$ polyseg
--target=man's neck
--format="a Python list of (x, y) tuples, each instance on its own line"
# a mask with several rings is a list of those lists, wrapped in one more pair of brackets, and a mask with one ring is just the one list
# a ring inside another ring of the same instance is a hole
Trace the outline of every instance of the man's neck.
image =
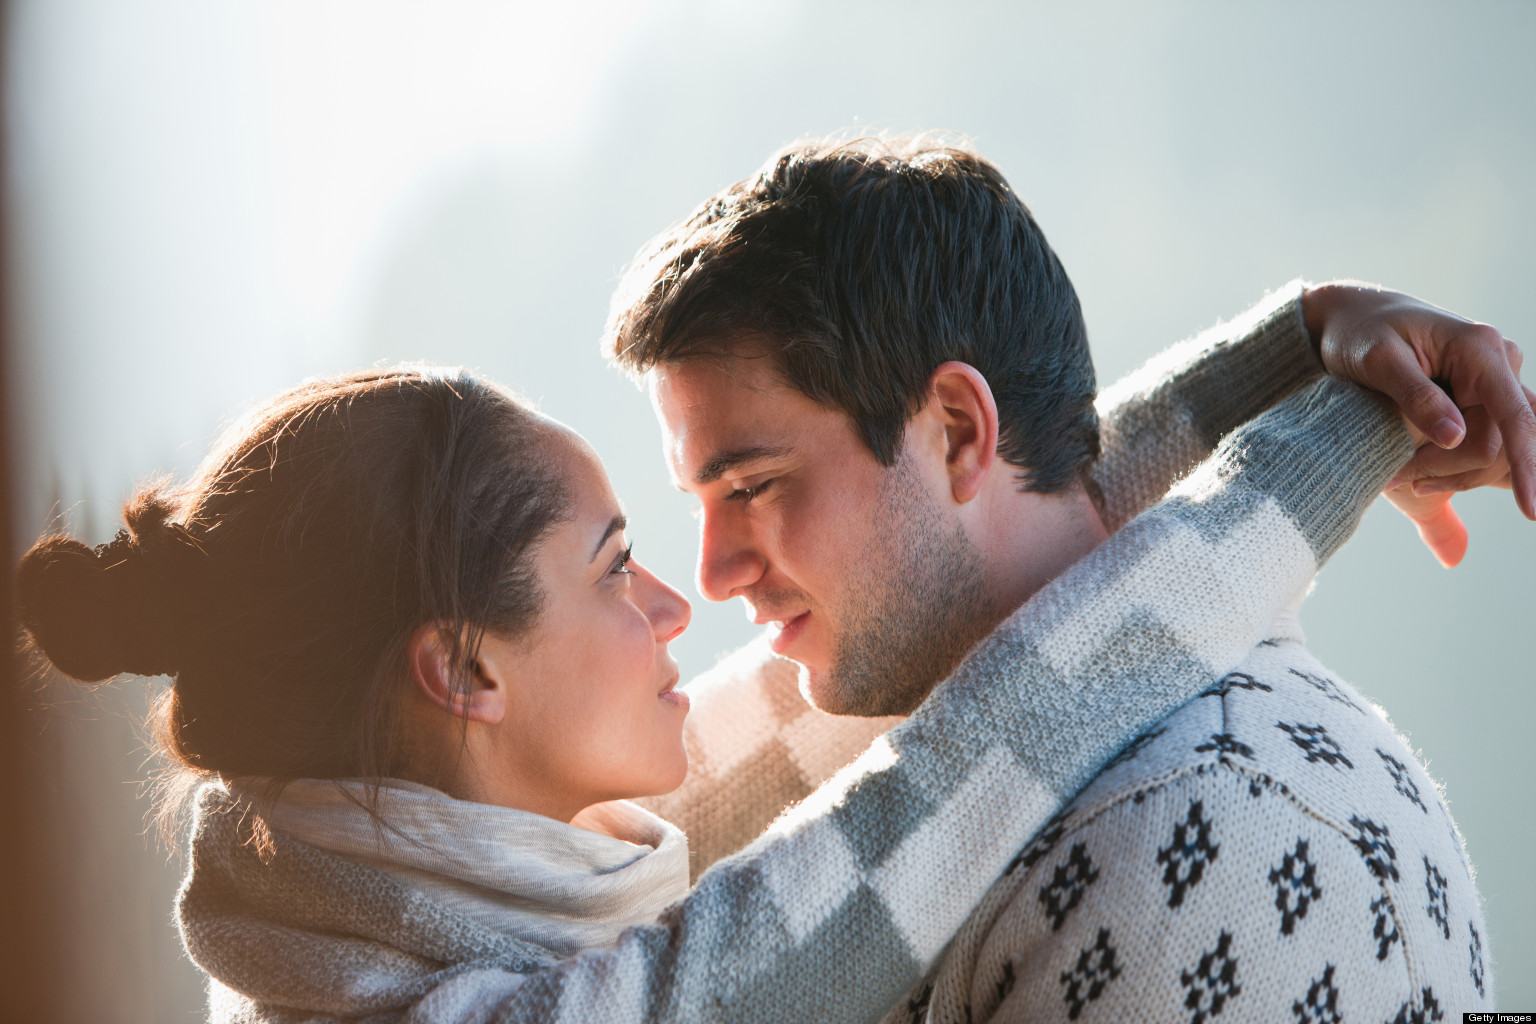
[(1105, 540), (1109, 536), (1096, 506), (1086, 489), (1078, 486), (1057, 494), (1020, 493), (1011, 479), (1006, 490), (999, 488), (988, 499), (971, 533), (987, 567), (991, 604), (997, 611), (997, 620), (988, 626), (989, 631), (1041, 589)]

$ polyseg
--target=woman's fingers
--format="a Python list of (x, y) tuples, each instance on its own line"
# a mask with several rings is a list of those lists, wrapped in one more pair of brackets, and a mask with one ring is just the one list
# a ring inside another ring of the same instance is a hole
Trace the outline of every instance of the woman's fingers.
[(1356, 359), (1349, 360), (1351, 378), (1390, 397), (1417, 433), (1446, 449), (1456, 446), (1465, 434), (1466, 424), (1456, 402), (1424, 373), (1412, 348), (1400, 340), (1379, 340), (1362, 348)]
[(1463, 410), (1466, 434), (1461, 443), (1448, 449), (1431, 444), (1422, 445), (1413, 457), (1400, 471), (1389, 486), (1428, 480), (1440, 477), (1458, 476), (1489, 468), (1501, 462), (1506, 472), (1508, 468), (1502, 436), (1488, 411), (1480, 405)]
[(1446, 568), (1454, 567), (1463, 559), (1468, 545), (1468, 534), (1465, 526), (1452, 506), (1449, 494), (1424, 496), (1416, 495), (1406, 485), (1386, 491), (1387, 498), (1412, 520), (1422, 541), (1439, 562)]
[[(1500, 445), (1503, 450), (1516, 502), (1525, 516), (1536, 521), (1536, 396), (1518, 380), (1524, 353), (1497, 330), (1399, 293), (1339, 282), (1309, 288), (1302, 295), (1302, 315), (1326, 368), (1394, 399), (1418, 444), (1426, 438), (1447, 451), (1472, 443), (1457, 459), (1440, 459), (1422, 451), (1398, 481), (1454, 476), (1460, 483), (1487, 477)], [(1483, 408), (1487, 426), (1472, 428), (1470, 409)]]
[(1419, 528), (1419, 537), (1445, 568), (1455, 568), (1467, 553), (1467, 529), (1450, 503), (1446, 501), (1442, 508), (1426, 518), (1413, 520), (1413, 525)]
[(1464, 557), (1468, 544), (1468, 534), (1465, 526), (1448, 500), (1441, 508), (1424, 519), (1414, 521), (1422, 540), (1444, 567), (1451, 568), (1457, 565)]
[(1485, 487), (1495, 487), (1512, 490), (1513, 484), (1511, 471), (1505, 465), (1456, 475), (1437, 477), (1416, 482), (1412, 486), (1413, 493), (1420, 497), (1438, 494), (1450, 494)]
[(1503, 442), (1510, 469), (1515, 499), (1526, 517), (1536, 521), (1536, 395), (1521, 384), (1507, 355), (1508, 345), (1504, 345), (1496, 358), (1489, 350), (1477, 349), (1469, 355), (1474, 394), (1462, 397), (1458, 373), (1452, 378), (1463, 405), (1481, 405), (1497, 428)]

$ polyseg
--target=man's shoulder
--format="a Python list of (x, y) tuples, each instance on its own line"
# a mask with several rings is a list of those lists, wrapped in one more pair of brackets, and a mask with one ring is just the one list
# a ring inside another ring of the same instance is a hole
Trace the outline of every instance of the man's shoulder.
[(935, 978), (930, 1000), (984, 1019), (1120, 1019), (1155, 1007), (1203, 1009), (1237, 1019), (1272, 1018), (1278, 998), (1306, 1010), (1331, 998), (1347, 1019), (1391, 1019), (1404, 1004), (1481, 1005), (1488, 996), (1482, 913), (1454, 828), (1436, 787), (1380, 712), (1292, 641), (1279, 639), (1256, 648), (1243, 665), (1171, 715), (1112, 761), (1019, 856), (962, 932)]
[(1070, 805), (1067, 814), (1093, 813), (1092, 809), (1130, 798), (1175, 776), (1233, 771), (1255, 785), (1286, 796), (1312, 814), (1340, 823), (1369, 812), (1387, 816), (1414, 831), (1436, 810), (1447, 819), (1437, 789), (1382, 710), (1321, 664), (1297, 640), (1279, 637), (1258, 644), (1242, 664), (1163, 720), (1115, 756)]

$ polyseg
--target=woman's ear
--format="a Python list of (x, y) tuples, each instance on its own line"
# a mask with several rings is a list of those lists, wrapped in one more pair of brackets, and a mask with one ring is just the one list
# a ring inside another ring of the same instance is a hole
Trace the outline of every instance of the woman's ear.
[(440, 623), (427, 623), (417, 628), (408, 639), (406, 653), (413, 684), (431, 703), (466, 721), (495, 724), (503, 718), (507, 704), (507, 681), (480, 657), (472, 667), (467, 692), (454, 676), (450, 657), (452, 633)]
[(938, 366), (930, 377), (929, 392), (931, 408), (943, 424), (945, 433), (945, 462), (954, 499), (961, 504), (971, 501), (978, 495), (996, 458), (999, 425), (997, 408), (990, 387), (981, 373), (968, 363), (950, 360)]

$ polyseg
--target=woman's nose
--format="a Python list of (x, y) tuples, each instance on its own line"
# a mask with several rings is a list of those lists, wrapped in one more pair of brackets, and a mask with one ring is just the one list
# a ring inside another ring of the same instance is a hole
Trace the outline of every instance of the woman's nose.
[(648, 571), (643, 569), (651, 592), (648, 598), (646, 613), (657, 639), (662, 642), (667, 642), (675, 638), (685, 630), (691, 620), (691, 605), (682, 593)]

